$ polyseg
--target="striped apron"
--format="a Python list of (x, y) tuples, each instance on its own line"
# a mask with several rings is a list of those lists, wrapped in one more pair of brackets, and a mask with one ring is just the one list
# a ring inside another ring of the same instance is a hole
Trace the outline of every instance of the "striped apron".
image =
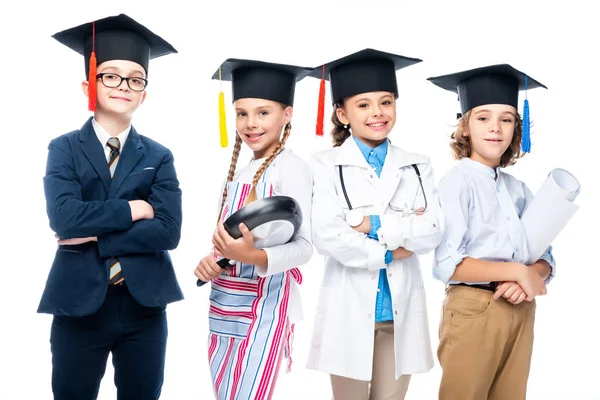
[[(300, 284), (302, 280), (299, 270), (295, 268), (285, 272), (262, 278), (256, 274), (254, 266), (237, 262), (230, 276), (222, 275), (211, 283), (209, 318), (209, 361), (214, 391), (217, 400), (256, 400), (271, 399), (280, 366), (284, 355), (288, 361), (288, 372), (291, 367), (291, 348), (294, 326), (288, 321), (288, 308), (291, 280), (296, 280)], [(251, 184), (232, 182), (228, 184), (228, 196), (220, 219), (224, 220), (242, 206), (251, 188)], [(258, 198), (273, 196), (273, 186), (267, 182), (262, 181), (256, 186)]]

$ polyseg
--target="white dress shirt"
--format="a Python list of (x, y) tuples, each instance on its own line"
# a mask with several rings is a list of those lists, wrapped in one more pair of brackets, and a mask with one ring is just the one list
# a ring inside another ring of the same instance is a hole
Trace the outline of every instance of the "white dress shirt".
[[(103, 147), (108, 164), (108, 162), (110, 155), (110, 149), (107, 144), (109, 139), (112, 137), (93, 117), (92, 124), (97, 137)], [(125, 143), (129, 135), (131, 128), (131, 124), (127, 128), (116, 136), (120, 142), (120, 152), (124, 147)]]

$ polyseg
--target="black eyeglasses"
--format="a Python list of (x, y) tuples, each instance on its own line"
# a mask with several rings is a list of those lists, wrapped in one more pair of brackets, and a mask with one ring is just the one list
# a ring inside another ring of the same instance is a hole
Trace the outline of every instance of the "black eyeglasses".
[(101, 73), (97, 74), (96, 78), (101, 80), (104, 86), (111, 88), (116, 88), (120, 86), (124, 79), (127, 83), (128, 87), (133, 91), (138, 92), (144, 91), (149, 81), (140, 77), (123, 77), (117, 74), (113, 73)]

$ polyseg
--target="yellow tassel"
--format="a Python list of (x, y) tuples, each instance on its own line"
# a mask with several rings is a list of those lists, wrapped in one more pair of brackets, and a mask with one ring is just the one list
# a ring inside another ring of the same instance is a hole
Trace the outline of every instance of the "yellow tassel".
[(225, 104), (224, 96), (223, 92), (219, 92), (219, 119), (220, 137), (220, 141), (221, 147), (228, 147), (228, 138), (226, 125)]
[(225, 104), (224, 95), (222, 88), (222, 83), (221, 68), (219, 68), (219, 81), (220, 89), (218, 106), (219, 112), (219, 121), (220, 137), (220, 141), (221, 147), (228, 148), (228, 138), (226, 124)]

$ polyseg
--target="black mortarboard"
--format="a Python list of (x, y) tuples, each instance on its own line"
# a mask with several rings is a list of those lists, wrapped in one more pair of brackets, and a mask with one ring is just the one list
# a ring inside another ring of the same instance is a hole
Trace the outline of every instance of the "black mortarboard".
[[(85, 57), (86, 75), (88, 75), (89, 61), (92, 51), (96, 52), (97, 65), (110, 60), (128, 60), (140, 64), (148, 73), (148, 65), (150, 59), (177, 52), (173, 46), (157, 35), (125, 14), (120, 14), (80, 25), (57, 33), (52, 37)], [(95, 32), (95, 43), (93, 43), (93, 28)]]
[(311, 68), (280, 64), (251, 60), (247, 60), (230, 58), (226, 60), (214, 74), (212, 79), (219, 79), (232, 82), (232, 101), (242, 98), (260, 98), (274, 101), (291, 106), (293, 105), (294, 95), (296, 82), (305, 77), (311, 70)]
[[(548, 89), (545, 85), (531, 78), (527, 75), (507, 64), (498, 64), (436, 77), (427, 78), (429, 81), (442, 88), (458, 94), (462, 115), (475, 107), (488, 104), (504, 104), (514, 106), (518, 111), (518, 99), (519, 91), (542, 87)], [(523, 136), (522, 141), (523, 151), (529, 152), (530, 146), (529, 127), (529, 101), (525, 99), (523, 114)]]
[(365, 49), (313, 69), (309, 76), (329, 80), (331, 87), (331, 97), (333, 104), (346, 98), (357, 94), (376, 91), (387, 91), (398, 95), (396, 72), (395, 71), (423, 61), (419, 59), (406, 57), (371, 49)]
[(458, 94), (462, 114), (475, 107), (487, 104), (503, 104), (510, 105), (518, 109), (518, 98), (519, 90), (526, 90), (546, 86), (531, 78), (507, 64), (500, 64), (473, 69), (437, 77), (427, 78), (431, 82), (440, 87)]
[[(296, 82), (304, 78), (312, 70), (311, 68), (252, 60), (230, 58), (225, 61), (213, 75), (212, 79), (232, 81), (232, 102), (242, 98), (260, 98), (275, 101), (288, 106), (293, 106)], [(219, 96), (220, 141), (222, 147), (227, 147), (228, 143), (225, 112), (224, 97), (222, 89)]]
[[(142, 66), (148, 75), (149, 60), (161, 56), (177, 52), (173, 46), (157, 35), (125, 14), (120, 14), (80, 25), (54, 34), (53, 38), (80, 54), (84, 56), (86, 72), (90, 85), (95, 88), (95, 72), (97, 65), (109, 60), (127, 60), (135, 62)], [(91, 102), (95, 102), (95, 96), (90, 96), (90, 108), (95, 109), (95, 103), (92, 108)]]
[(406, 57), (368, 48), (328, 63), (313, 69), (309, 76), (322, 79), (319, 97), (319, 108), (317, 120), (317, 135), (322, 135), (324, 99), (324, 80), (330, 80), (332, 102), (336, 103), (348, 97), (363, 93), (378, 91), (386, 91), (398, 95), (398, 90), (396, 76), (396, 71), (423, 61), (419, 59)]

